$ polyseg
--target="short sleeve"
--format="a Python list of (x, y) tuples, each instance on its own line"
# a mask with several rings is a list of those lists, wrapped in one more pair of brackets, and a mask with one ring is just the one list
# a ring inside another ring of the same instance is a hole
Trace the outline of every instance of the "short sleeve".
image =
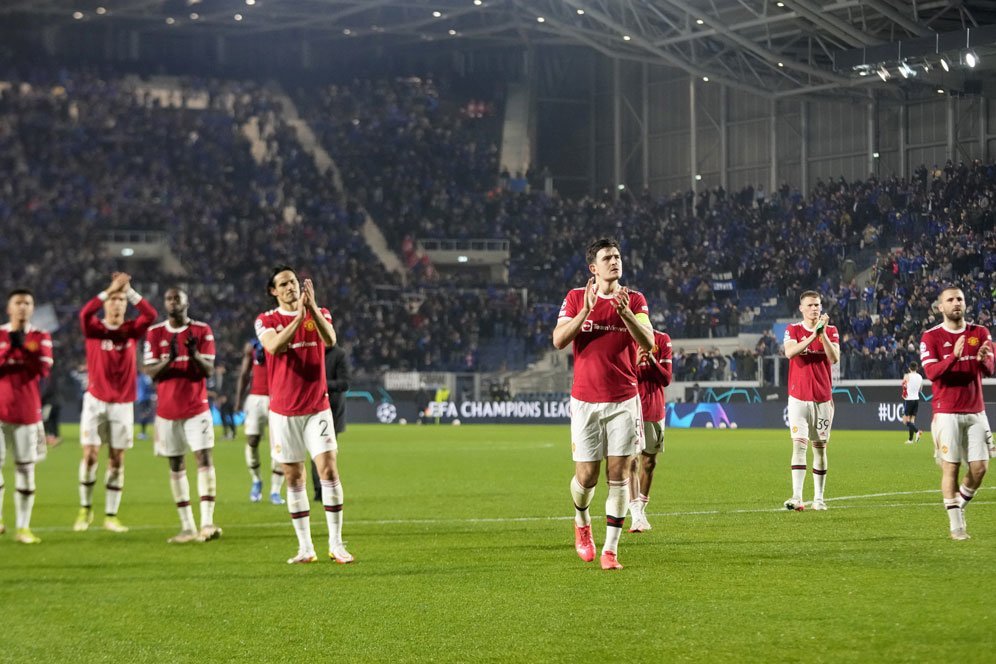
[(837, 328), (834, 326), (828, 326), (827, 331), (827, 335), (830, 341), (835, 344), (839, 344), (839, 334)]
[(157, 361), (153, 350), (153, 339), (151, 333), (144, 343), (144, 360), (145, 364), (153, 364)]
[(198, 351), (202, 357), (209, 359), (214, 359), (216, 352), (216, 345), (213, 331), (209, 326), (205, 326), (206, 328), (205, 334), (201, 335), (198, 339)]
[(267, 333), (276, 331), (273, 328), (269, 326), (269, 322), (266, 319), (265, 314), (261, 314), (256, 319), (254, 328), (257, 338), (261, 339)]
[(557, 318), (573, 318), (579, 313), (577, 302), (577, 298), (572, 297), (575, 291), (570, 291), (563, 301)]

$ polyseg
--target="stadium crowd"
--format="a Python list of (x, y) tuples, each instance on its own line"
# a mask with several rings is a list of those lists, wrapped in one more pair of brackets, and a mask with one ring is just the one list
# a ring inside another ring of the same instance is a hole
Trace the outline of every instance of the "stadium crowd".
[[(996, 171), (991, 164), (951, 164), (918, 171), (911, 180), (820, 181), (805, 201), (794, 189), (685, 192), (659, 197), (628, 191), (569, 200), (543, 190), (524, 191), (500, 176), (493, 99), (474, 108), (448, 98), (447, 85), (429, 77), (355, 82), (319, 89), (301, 105), (339, 167), (348, 196), (314, 165), (272, 94), (254, 83), (187, 82), (191, 94), (208, 90), (207, 109), (170, 107), (129, 87), (119, 77), (86, 71), (8, 74), (10, 85), (0, 93), (0, 213), (2, 249), (24, 260), (5, 263), (5, 282), (31, 284), (41, 301), (54, 303), (58, 318), (57, 353), (70, 367), (83, 356), (74, 314), (122, 260), (100, 252), (105, 232), (117, 230), (163, 231), (185, 275), (146, 266), (136, 270), (136, 285), (150, 291), (178, 281), (191, 291), (191, 311), (218, 329), (220, 361), (235, 366), (255, 313), (272, 305), (264, 289), (268, 267), (284, 261), (301, 267), (327, 302), (360, 372), (394, 369), (472, 370), (482, 367), (482, 349), (494, 340), (522, 338), (527, 357), (546, 349), (562, 295), (588, 277), (580, 248), (597, 235), (617, 235), (622, 243), (628, 281), (647, 295), (655, 325), (676, 339), (733, 336), (754, 318), (753, 306), (742, 303), (741, 294), (751, 291), (777, 294), (792, 317), (796, 294), (806, 286), (821, 289), (828, 312), (841, 333), (845, 377), (898, 377), (931, 319), (930, 306), (941, 283), (955, 277), (963, 283), (977, 322), (989, 324), (996, 285), (996, 237), (992, 224)], [(402, 257), (417, 238), (496, 238), (509, 240), (512, 256), (507, 287), (438, 273), (426, 260), (411, 260), (407, 280), (385, 269), (360, 232), (368, 211)], [(708, 380), (714, 376), (749, 378), (756, 374), (759, 357), (777, 353), (778, 341), (765, 337), (756, 347), (725, 356), (699, 348), (676, 356), (675, 379)], [(876, 280), (867, 288), (841, 276), (841, 260), (863, 250), (878, 253)], [(242, 127), (251, 117), (260, 121), (265, 150), (257, 162)]]

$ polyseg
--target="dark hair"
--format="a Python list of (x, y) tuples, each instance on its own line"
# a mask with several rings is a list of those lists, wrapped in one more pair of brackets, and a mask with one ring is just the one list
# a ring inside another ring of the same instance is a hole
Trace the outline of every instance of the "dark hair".
[(603, 249), (610, 248), (620, 249), (619, 244), (616, 240), (608, 238), (600, 238), (590, 243), (586, 252), (586, 259), (588, 265), (595, 263), (598, 252)]
[(909, 364), (908, 369), (911, 371), (916, 371), (919, 366), (918, 362), (912, 360)]
[(11, 290), (8, 294), (8, 301), (12, 298), (19, 295), (24, 295), (31, 296), (33, 299), (34, 297), (33, 291), (27, 288), (22, 287)]
[(806, 290), (801, 293), (799, 299), (800, 303), (805, 299), (811, 297), (816, 297), (822, 301), (822, 297), (820, 293), (814, 290)]
[(267, 290), (267, 294), (272, 295), (269, 290), (275, 288), (275, 277), (280, 273), (286, 271), (292, 272), (297, 278), (297, 273), (295, 269), (287, 265), (282, 265), (282, 264), (274, 267), (268, 282)]

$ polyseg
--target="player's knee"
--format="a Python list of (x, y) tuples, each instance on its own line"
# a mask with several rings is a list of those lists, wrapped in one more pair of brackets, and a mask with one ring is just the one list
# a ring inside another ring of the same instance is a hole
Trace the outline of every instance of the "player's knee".
[(171, 471), (176, 472), (180, 472), (186, 469), (183, 456), (173, 456), (168, 458), (169, 466)]
[(655, 469), (657, 464), (657, 455), (651, 455), (643, 454), (642, 459), (643, 470), (651, 474)]
[(201, 450), (195, 453), (196, 458), (197, 462), (199, 468), (206, 468), (212, 466), (212, 457), (211, 452), (208, 448), (204, 450)]
[(260, 440), (260, 435), (251, 435), (246, 437), (247, 443), (249, 446), (254, 448), (258, 447)]

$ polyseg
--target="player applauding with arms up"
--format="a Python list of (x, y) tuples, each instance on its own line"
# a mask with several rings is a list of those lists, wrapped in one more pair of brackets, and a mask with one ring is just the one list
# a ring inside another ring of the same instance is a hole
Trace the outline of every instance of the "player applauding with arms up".
[[(117, 517), (124, 484), (124, 452), (133, 446), (134, 430), (134, 404), (137, 392), (136, 342), (143, 337), (157, 315), (156, 309), (132, 288), (129, 274), (114, 273), (110, 285), (86, 304), (80, 312), (79, 316), (86, 347), (88, 386), (83, 398), (81, 421), (81, 443), (84, 454), (79, 467), (80, 509), (73, 530), (86, 531), (93, 520), (92, 498), (97, 472), (98, 455), (101, 445), (108, 446), (108, 466), (105, 479), (105, 516), (103, 527), (113, 532), (127, 532)], [(129, 302), (137, 307), (140, 316), (131, 320), (124, 319)], [(102, 308), (104, 313), (103, 318), (96, 316)]]
[(255, 325), (256, 333), (266, 352), (270, 397), (269, 434), (273, 458), (282, 463), (287, 483), (287, 504), (298, 541), (298, 553), (287, 562), (297, 564), (316, 562), (317, 558), (311, 537), (309, 501), (306, 486), (304, 463), (309, 457), (314, 459), (320, 478), (321, 492), (329, 533), (329, 557), (340, 564), (354, 561), (342, 542), (343, 491), (337, 466), (337, 443), (326, 383), (325, 348), (336, 344), (337, 340), (329, 311), (317, 305), (314, 288), (310, 278), (300, 283), (294, 269), (286, 265), (274, 268), (269, 284), (269, 292), (276, 300), (279, 307), (258, 315)]
[[(949, 286), (941, 292), (938, 305), (944, 321), (923, 333), (920, 346), (921, 364), (928, 379), (932, 380), (933, 400), (933, 415), (931, 429), (936, 455), (942, 469), (942, 497), (949, 517), (950, 537), (956, 540), (970, 539), (966, 529), (964, 509), (979, 488), (988, 468), (989, 451), (992, 435), (984, 406), (981, 377), (994, 375), (994, 360), (991, 334), (987, 328), (964, 321), (965, 299), (963, 290)], [(968, 466), (960, 488), (958, 477), (962, 462)]]
[[(50, 373), (53, 362), (51, 335), (29, 324), (34, 311), (34, 299), (31, 290), (21, 288), (10, 291), (7, 302), (8, 323), (0, 327), (0, 468), (2, 468), (6, 448), (9, 444), (13, 449), (16, 474), (16, 527), (15, 540), (20, 543), (34, 544), (42, 541), (29, 530), (35, 491), (35, 465), (43, 436), (39, 380)], [(4, 489), (3, 478), (0, 474), (0, 507), (2, 507)], [(6, 531), (0, 515), (0, 534)]]
[(804, 510), (803, 489), (807, 467), (807, 446), (811, 441), (813, 449), (814, 510), (827, 510), (824, 493), (827, 470), (827, 446), (830, 436), (834, 412), (832, 393), (831, 365), (837, 363), (840, 357), (838, 333), (836, 327), (829, 325), (829, 317), (822, 313), (822, 303), (820, 294), (812, 290), (801, 293), (799, 309), (803, 317), (802, 321), (788, 326), (783, 339), (785, 356), (789, 359), (788, 418), (793, 445), (791, 464), (792, 497), (784, 503), (786, 509), (800, 511)]
[[(169, 319), (150, 328), (145, 345), (145, 371), (158, 384), (157, 414), (155, 424), (155, 454), (168, 458), (171, 474), (171, 488), (181, 522), (181, 532), (170, 539), (169, 543), (185, 543), (215, 539), (223, 533), (214, 523), (214, 510), (216, 495), (216, 474), (212, 459), (214, 443), (214, 425), (207, 398), (206, 378), (213, 374), (215, 343), (212, 330), (206, 323), (191, 320), (187, 315), (189, 305), (187, 294), (179, 288), (169, 288), (165, 295), (165, 307)], [(187, 452), (193, 452), (198, 464), (198, 486), (200, 498), (201, 530), (197, 532), (190, 502), (190, 490), (184, 458)]]
[(604, 237), (588, 246), (586, 257), (591, 277), (585, 287), (570, 291), (564, 301), (553, 336), (553, 345), (560, 350), (573, 342), (574, 378), (571, 400), (571, 437), (575, 473), (570, 486), (575, 508), (575, 549), (583, 561), (594, 560), (595, 550), (588, 510), (599, 478), (601, 461), (605, 460), (609, 490), (606, 502), (606, 537), (600, 561), (602, 569), (622, 569), (617, 557), (617, 547), (627, 508), (628, 474), (630, 459), (640, 449), (643, 432), (637, 381), (637, 349), (649, 352), (653, 347), (653, 336), (647, 303), (643, 295), (621, 286), (622, 260), (618, 243)]

